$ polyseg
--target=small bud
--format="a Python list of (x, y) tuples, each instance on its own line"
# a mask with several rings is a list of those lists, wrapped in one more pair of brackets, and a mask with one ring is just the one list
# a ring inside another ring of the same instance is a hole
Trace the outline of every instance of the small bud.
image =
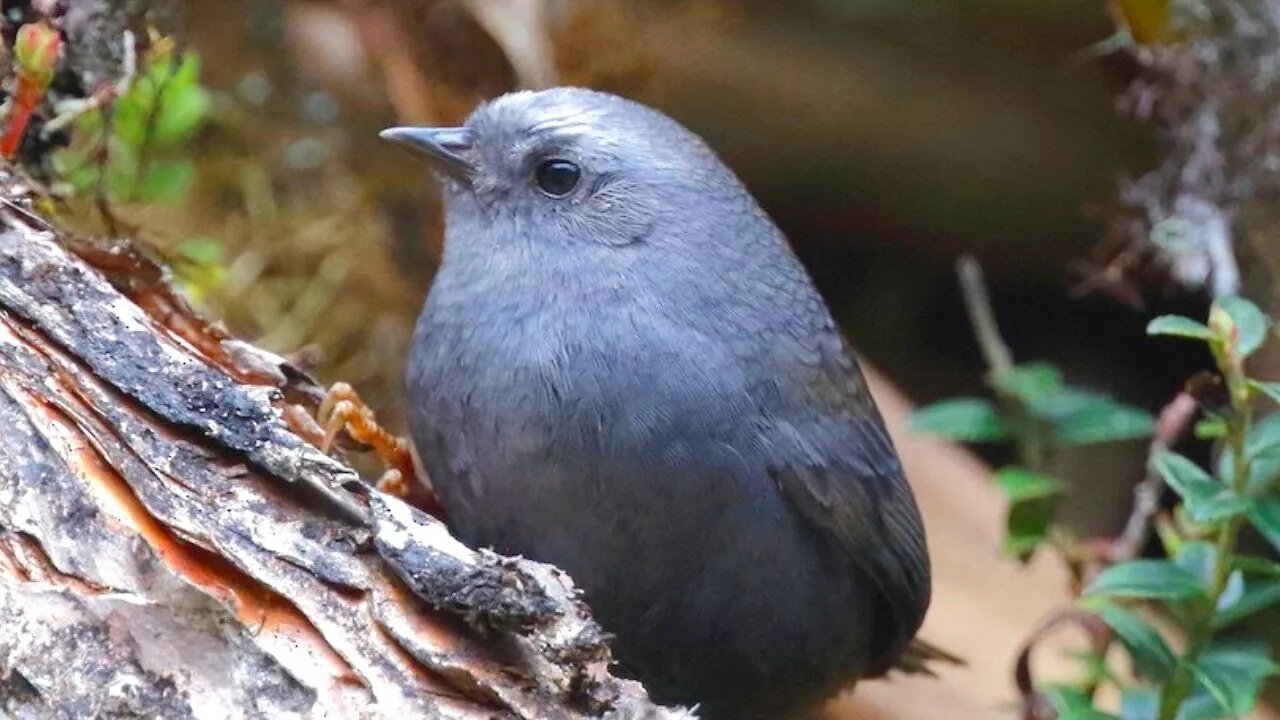
[(44, 21), (22, 25), (17, 34), (14, 49), (18, 75), (32, 83), (42, 90), (48, 87), (51, 82), (61, 54), (63, 41), (58, 31)]
[(1230, 400), (1223, 378), (1217, 372), (1202, 371), (1190, 377), (1184, 388), (1184, 392), (1193, 398), (1200, 406), (1213, 409), (1226, 405)]
[(1213, 338), (1221, 343), (1229, 356), (1234, 356), (1236, 352), (1239, 330), (1236, 322), (1226, 310), (1215, 304), (1211, 309), (1208, 321), (1208, 325)]
[(148, 44), (147, 60), (149, 65), (156, 65), (162, 63), (169, 63), (177, 47), (176, 41), (170, 36), (161, 34), (155, 27), (148, 27), (148, 33), (149, 37)]

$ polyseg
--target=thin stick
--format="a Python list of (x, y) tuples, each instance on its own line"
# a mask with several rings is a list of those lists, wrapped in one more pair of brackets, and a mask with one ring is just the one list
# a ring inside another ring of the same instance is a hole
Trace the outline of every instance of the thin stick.
[[(1152, 522), (1159, 510), (1159, 501), (1165, 486), (1162, 476), (1153, 469), (1148, 469), (1146, 477), (1134, 487), (1133, 508), (1124, 528), (1111, 544), (1108, 554), (1109, 562), (1120, 562), (1133, 559), (1139, 556), (1150, 535)], [(1183, 390), (1162, 409), (1157, 420), (1156, 432), (1149, 446), (1148, 461), (1158, 453), (1174, 445), (1185, 432), (1199, 405), (1194, 397)]]
[(1008, 372), (1014, 366), (1010, 350), (1001, 337), (994, 315), (989, 295), (980, 265), (971, 255), (963, 255), (957, 260), (956, 268), (964, 300), (977, 341), (993, 377), (998, 377)]

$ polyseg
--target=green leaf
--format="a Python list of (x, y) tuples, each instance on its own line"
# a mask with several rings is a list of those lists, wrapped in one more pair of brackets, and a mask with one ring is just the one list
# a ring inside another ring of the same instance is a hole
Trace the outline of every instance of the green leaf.
[(1057, 503), (1055, 498), (1051, 500), (1024, 501), (1010, 507), (1006, 520), (1006, 533), (1002, 546), (1003, 551), (1008, 555), (1025, 562), (1033, 555), (1035, 551), (1048, 537), (1048, 531), (1056, 515)]
[(1152, 469), (1159, 473), (1166, 483), (1181, 495), (1185, 496), (1190, 492), (1205, 492), (1205, 490), (1189, 490), (1193, 488), (1212, 488), (1210, 494), (1222, 486), (1208, 474), (1208, 473), (1188, 458), (1172, 451), (1160, 450), (1154, 454), (1151, 461)]
[(1225, 715), (1218, 702), (1201, 688), (1196, 693), (1184, 700), (1175, 716), (1176, 720), (1225, 720), (1231, 716)]
[(1177, 554), (1184, 543), (1187, 539), (1182, 537), (1174, 519), (1156, 517), (1153, 529), (1167, 558)]
[[(1022, 528), (1033, 524), (1028, 522), (1007, 520), (1006, 534), (1002, 541), (1001, 549), (1004, 554), (1025, 563), (1030, 559), (1047, 538), (1047, 532), (1043, 531), (1037, 532), (1028, 529), (1021, 529), (1017, 531), (1011, 531), (1007, 527), (1016, 525)], [(1047, 526), (1047, 522), (1039, 524)]]
[(1277, 666), (1271, 661), (1267, 647), (1260, 643), (1232, 643), (1211, 647), (1190, 667), (1197, 681), (1195, 690), (1178, 714), (1179, 720), (1203, 720), (1226, 717), (1246, 718), (1254, 709), (1263, 680), (1277, 673)]
[(1078, 688), (1067, 685), (1047, 685), (1036, 689), (1043, 699), (1053, 710), (1059, 720), (1117, 720), (1115, 716), (1096, 710), (1086, 695)]
[(910, 427), (915, 431), (929, 433), (964, 442), (995, 442), (1009, 439), (1011, 434), (993, 404), (985, 399), (965, 397), (941, 401), (917, 410), (910, 417)]
[(1210, 668), (1217, 672), (1234, 676), (1241, 680), (1248, 679), (1259, 681), (1280, 674), (1280, 668), (1271, 658), (1271, 650), (1265, 642), (1253, 640), (1226, 641), (1215, 644), (1205, 651), (1200, 662), (1201, 666)]
[(1162, 682), (1171, 677), (1178, 661), (1161, 635), (1138, 614), (1110, 602), (1086, 603), (1081, 605), (1098, 615), (1107, 625), (1111, 627), (1123, 642), (1129, 653), (1136, 675), (1141, 678)]
[(1275, 402), (1280, 403), (1280, 382), (1269, 382), (1250, 379), (1248, 384), (1252, 389), (1265, 395)]
[(1245, 440), (1245, 454), (1251, 458), (1280, 455), (1280, 412), (1268, 416), (1257, 422), (1250, 428)]
[(1199, 579), (1202, 587), (1208, 587), (1212, 580), (1217, 554), (1217, 548), (1212, 544), (1203, 540), (1187, 540), (1179, 546), (1173, 560), (1174, 564)]
[[(1280, 453), (1273, 450), (1253, 458), (1249, 466), (1249, 476), (1247, 480), (1247, 493), (1255, 497), (1271, 495), (1280, 474)], [(1222, 455), (1230, 456), (1230, 452)]]
[(196, 86), (166, 89), (162, 96), (161, 105), (154, 123), (153, 139), (157, 144), (172, 145), (181, 143), (191, 138), (204, 122), (212, 103), (208, 94), (204, 89)]
[(71, 185), (77, 193), (85, 192), (96, 185), (100, 176), (99, 168), (94, 164), (86, 162), (70, 168), (62, 173), (63, 179)]
[(1234, 323), (1236, 336), (1235, 341), (1236, 352), (1240, 358), (1247, 358), (1259, 349), (1265, 341), (1271, 321), (1254, 303), (1240, 296), (1230, 296), (1217, 299), (1214, 304), (1226, 312)]
[(189, 160), (172, 160), (170, 161), (156, 161), (148, 164), (142, 180), (136, 191), (139, 200), (161, 203), (178, 202), (184, 198), (195, 175), (195, 164)]
[(1266, 578), (1280, 577), (1280, 564), (1268, 559), (1245, 555), (1238, 555), (1233, 558), (1232, 568), (1240, 571), (1247, 575)]
[(130, 85), (127, 91), (117, 98), (112, 108), (112, 135), (136, 153), (145, 143), (159, 85), (155, 79), (145, 76), (138, 76)]
[(1175, 601), (1202, 599), (1204, 596), (1200, 580), (1188, 571), (1169, 561), (1143, 559), (1110, 566), (1101, 572), (1085, 590), (1085, 596), (1096, 596)]
[(1064, 492), (1064, 488), (1059, 481), (1049, 476), (1018, 467), (1010, 466), (1001, 469), (995, 473), (994, 480), (1008, 501), (1012, 503), (1058, 495)]
[(1236, 702), (1232, 694), (1232, 689), (1227, 679), (1201, 666), (1193, 665), (1193, 671), (1197, 680), (1202, 688), (1212, 697), (1221, 709), (1234, 717), (1239, 717), (1238, 713), (1233, 711)]
[(1058, 713), (1058, 720), (1119, 720), (1116, 716), (1090, 707), (1077, 708), (1064, 713)]
[(171, 145), (188, 140), (199, 128), (208, 114), (211, 104), (210, 96), (199, 84), (199, 58), (194, 52), (185, 52), (178, 70), (169, 77), (161, 93), (153, 130), (153, 139), (156, 143)]
[(1065, 445), (1079, 445), (1137, 439), (1150, 437), (1154, 430), (1154, 420), (1150, 414), (1142, 410), (1121, 404), (1105, 396), (1095, 396), (1094, 400), (1081, 409), (1053, 422), (1056, 441)]
[(1006, 467), (998, 471), (994, 478), (997, 485), (1010, 503), (1006, 522), (1005, 553), (1026, 561), (1046, 538), (1064, 491), (1063, 486), (1054, 478), (1017, 467)]
[(1038, 692), (1047, 704), (1059, 715), (1081, 709), (1090, 709), (1092, 705), (1088, 698), (1079, 688), (1070, 685), (1051, 684), (1037, 687)]
[(1146, 331), (1148, 335), (1157, 335), (1172, 336), (1204, 340), (1208, 340), (1210, 336), (1209, 328), (1203, 324), (1190, 318), (1174, 315), (1165, 315), (1154, 318), (1148, 325)]
[(1212, 440), (1224, 437), (1227, 433), (1228, 429), (1224, 420), (1220, 417), (1208, 417), (1197, 421), (1194, 427), (1194, 434), (1197, 439), (1204, 440)]
[[(1250, 428), (1249, 433), (1244, 439), (1244, 454), (1249, 457), (1249, 467), (1248, 490), (1253, 495), (1266, 495), (1267, 489), (1274, 484), (1276, 477), (1280, 477), (1280, 413), (1271, 413)], [(1234, 462), (1229, 451), (1223, 453), (1221, 463), (1223, 471), (1234, 471)], [(1224, 479), (1230, 475), (1223, 474)]]
[(1248, 516), (1251, 523), (1275, 549), (1280, 550), (1280, 499), (1269, 498), (1256, 501)]
[(1219, 703), (1202, 688), (1197, 686), (1197, 691), (1181, 703), (1175, 718), (1179, 720), (1223, 720), (1229, 716), (1224, 715)]
[(1246, 512), (1252, 505), (1252, 500), (1236, 493), (1229, 488), (1213, 479), (1210, 475), (1189, 459), (1172, 451), (1162, 450), (1152, 456), (1152, 468), (1182, 497), (1188, 515), (1197, 523), (1209, 523)]
[(201, 265), (211, 266), (218, 265), (222, 262), (224, 254), (224, 247), (221, 241), (207, 236), (196, 236), (183, 241), (175, 249), (182, 259)]
[(1160, 706), (1160, 691), (1154, 688), (1138, 687), (1129, 687), (1122, 690), (1120, 716), (1122, 720), (1157, 720)]
[(1030, 408), (1036, 416), (1048, 420), (1054, 424), (1062, 422), (1077, 414), (1098, 410), (1106, 403), (1115, 404), (1114, 400), (1103, 394), (1088, 391), (1078, 388), (1064, 385), (1059, 387), (1051, 393), (1037, 399), (1036, 405)]
[(1242, 579), (1243, 591), (1231, 603), (1220, 603), (1220, 607), (1214, 618), (1214, 629), (1222, 629), (1263, 610), (1280, 604), (1280, 579), (1272, 578), (1262, 578), (1260, 579)]
[(1218, 494), (1202, 502), (1193, 503), (1189, 502), (1185, 504), (1188, 514), (1194, 522), (1202, 524), (1211, 524), (1246, 513), (1252, 508), (1254, 503), (1253, 499), (1239, 494), (1227, 488), (1223, 488)]
[(139, 154), (147, 144), (171, 147), (188, 139), (197, 131), (207, 116), (211, 105), (209, 94), (198, 83), (199, 61), (195, 54), (188, 51), (174, 67), (171, 53), (160, 53), (147, 58), (147, 64), (125, 93), (113, 103), (113, 133), (117, 141)]
[[(1250, 461), (1247, 482), (1247, 493), (1255, 497), (1268, 494), (1271, 486), (1280, 475), (1280, 413), (1273, 413), (1253, 425), (1245, 439), (1244, 452)], [(1217, 474), (1218, 478), (1233, 479), (1235, 474), (1233, 453), (1229, 452), (1221, 452), (1217, 462)]]
[(1217, 611), (1222, 611), (1236, 604), (1244, 597), (1245, 587), (1244, 574), (1239, 571), (1230, 571), (1225, 585), (1218, 598), (1215, 609)]
[(994, 378), (993, 383), (995, 388), (1016, 398), (1030, 409), (1043, 409), (1063, 388), (1062, 376), (1060, 370), (1051, 364), (1042, 362), (1032, 362), (1016, 366), (1003, 374)]
[(109, 160), (104, 169), (105, 175), (102, 179), (109, 195), (114, 201), (130, 201), (135, 199), (135, 194), (138, 171), (138, 163), (136, 151), (117, 137), (113, 137), (108, 141)]
[(1020, 365), (993, 379), (993, 385), (1000, 393), (1014, 397), (1035, 416), (1049, 421), (1054, 430), (1055, 438), (1060, 444), (1079, 445), (1147, 437), (1154, 431), (1154, 422), (1150, 415), (1142, 410), (1124, 405), (1103, 394), (1095, 393), (1064, 385), (1060, 370), (1050, 363), (1034, 362)]
[(180, 67), (180, 63), (175, 63), (173, 56), (174, 47), (170, 45), (165, 47), (153, 46), (149, 51), (145, 58), (144, 76), (151, 81), (158, 84), (168, 82)]

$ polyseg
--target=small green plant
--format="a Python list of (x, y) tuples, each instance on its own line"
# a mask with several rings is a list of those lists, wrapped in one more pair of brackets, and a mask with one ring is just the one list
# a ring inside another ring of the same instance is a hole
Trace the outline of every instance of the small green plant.
[(1050, 538), (1055, 507), (1066, 489), (1049, 471), (1054, 456), (1060, 448), (1143, 438), (1153, 433), (1153, 420), (1147, 412), (1120, 403), (1108, 396), (1066, 385), (1058, 368), (1042, 361), (1010, 366), (992, 374), (989, 379), (996, 401), (973, 397), (946, 400), (921, 409), (912, 416), (912, 428), (965, 442), (1012, 443), (1017, 449), (1019, 463), (999, 469), (994, 478), (1009, 503), (1005, 551), (1025, 561), (1046, 541), (1058, 543), (1065, 552), (1069, 540), (1061, 534)]
[[(1258, 421), (1255, 406), (1262, 397), (1280, 401), (1280, 384), (1249, 378), (1244, 361), (1262, 346), (1272, 332), (1272, 321), (1248, 300), (1232, 296), (1215, 301), (1206, 323), (1172, 315), (1152, 320), (1147, 333), (1205, 342), (1214, 360), (1223, 399), (1194, 401), (1190, 392), (1179, 396), (1188, 421), (1198, 406), (1197, 436), (1217, 443), (1217, 459), (1209, 470), (1169, 448), (1163, 431), (1152, 444), (1148, 479), (1141, 484), (1157, 498), (1167, 486), (1179, 499), (1170, 513), (1136, 507), (1132, 522), (1153, 524), (1166, 558), (1138, 558), (1133, 547), (1119, 553), (1120, 538), (1102, 553), (1072, 554), (1053, 523), (1052, 500), (1063, 492), (1062, 484), (1041, 472), (1045, 453), (1066, 444), (1138, 437), (1151, 433), (1151, 420), (1140, 412), (1063, 385), (1057, 373), (1044, 365), (1014, 366), (998, 340), (975, 266), (961, 268), (970, 308), (993, 370), (994, 403), (978, 399), (951, 400), (926, 408), (916, 415), (915, 426), (966, 441), (1013, 441), (1018, 446), (1023, 465), (998, 471), (997, 480), (1011, 501), (1008, 549), (1023, 558), (1044, 541), (1057, 542), (1080, 580), (1074, 610), (1057, 617), (1081, 620), (1093, 639), (1091, 650), (1080, 655), (1086, 677), (1075, 683), (1041, 683), (1030, 677), (1027, 648), (1018, 664), (1029, 679), (1023, 682), (1026, 718), (1068, 720), (1208, 720), (1249, 717), (1265, 680), (1280, 673), (1267, 645), (1228, 633), (1242, 620), (1280, 603), (1280, 563), (1240, 552), (1237, 539), (1248, 524), (1280, 550), (1280, 413)], [(1112, 685), (1121, 699), (1116, 707), (1099, 707), (1096, 697), (1104, 685)], [(1122, 645), (1130, 661), (1127, 673), (1115, 666), (1111, 645)]]
[(45, 22), (23, 24), (17, 32), (13, 48), (13, 68), (14, 74), (12, 91), (3, 108), (5, 128), (0, 137), (0, 157), (12, 160), (17, 153), (24, 137), (30, 120), (37, 107), (43, 102), (62, 55), (63, 41), (58, 31)]
[[(1254, 407), (1260, 397), (1280, 398), (1280, 384), (1248, 378), (1244, 361), (1264, 345), (1273, 324), (1251, 301), (1238, 297), (1226, 297), (1213, 304), (1207, 325), (1181, 316), (1158, 317), (1148, 326), (1148, 334), (1181, 337), (1207, 344), (1226, 390), (1226, 403), (1218, 408), (1206, 408), (1197, 434), (1218, 441), (1218, 460), (1211, 472), (1172, 450), (1157, 448), (1151, 456), (1152, 471), (1179, 496), (1179, 504), (1158, 530), (1168, 559), (1138, 559), (1105, 567), (1086, 588), (1078, 605), (1106, 622), (1130, 652), (1138, 682), (1124, 688), (1125, 707), (1136, 708), (1121, 717), (1166, 720), (1201, 720), (1246, 717), (1253, 709), (1263, 681), (1279, 671), (1266, 644), (1218, 640), (1219, 633), (1249, 616), (1280, 602), (1280, 563), (1239, 553), (1237, 541), (1246, 522), (1280, 548), (1280, 496), (1275, 483), (1280, 474), (1280, 414), (1257, 422)], [(1175, 654), (1162, 635), (1134, 610), (1143, 604), (1170, 620), (1186, 639), (1182, 650)]]
[[(173, 204), (185, 201), (196, 171), (191, 142), (209, 117), (212, 103), (209, 92), (199, 83), (199, 57), (192, 51), (178, 52), (172, 39), (152, 33), (139, 70), (132, 33), (126, 32), (122, 38), (125, 54), (122, 76), (113, 84), (99, 88), (88, 97), (63, 100), (55, 106), (55, 115), (45, 126), (44, 133), (70, 130), (70, 143), (52, 156), (55, 184), (64, 196), (93, 198), (108, 232), (116, 232), (116, 203)], [(170, 244), (166, 252), (176, 279), (190, 300), (198, 305), (225, 279), (224, 248), (219, 240), (201, 235)]]
[(1004, 548), (1006, 552), (1026, 562), (1042, 544), (1049, 543), (1065, 559), (1079, 582), (1084, 564), (1078, 544), (1065, 529), (1055, 523), (1056, 510), (1067, 488), (1051, 472), (1054, 457), (1062, 448), (1150, 437), (1155, 423), (1147, 412), (1118, 402), (1108, 396), (1067, 385), (1059, 369), (1043, 361), (1016, 365), (997, 331), (977, 266), (962, 260), (961, 276), (966, 288), (966, 301), (989, 367), (987, 383), (994, 393), (994, 400), (974, 397), (948, 399), (920, 409), (912, 417), (912, 429), (970, 443), (1010, 443), (1015, 447), (1018, 463), (998, 469), (994, 479), (1009, 503)]
[(77, 116), (72, 125), (72, 143), (54, 157), (56, 174), (76, 193), (95, 193), (111, 202), (176, 202), (184, 199), (195, 174), (195, 167), (185, 148), (207, 119), (211, 105), (210, 95), (199, 83), (199, 58), (193, 51), (178, 52), (168, 38), (154, 38), (136, 76), (123, 83), (119, 95), (109, 102), (96, 104)]

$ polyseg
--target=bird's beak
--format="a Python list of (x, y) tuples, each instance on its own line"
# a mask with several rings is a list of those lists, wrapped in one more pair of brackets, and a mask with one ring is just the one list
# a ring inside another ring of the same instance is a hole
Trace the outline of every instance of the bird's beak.
[(380, 132), (379, 137), (403, 146), (427, 159), (435, 169), (450, 177), (465, 183), (469, 182), (476, 172), (476, 166), (466, 157), (475, 146), (475, 137), (470, 128), (462, 127), (445, 128), (393, 127)]

